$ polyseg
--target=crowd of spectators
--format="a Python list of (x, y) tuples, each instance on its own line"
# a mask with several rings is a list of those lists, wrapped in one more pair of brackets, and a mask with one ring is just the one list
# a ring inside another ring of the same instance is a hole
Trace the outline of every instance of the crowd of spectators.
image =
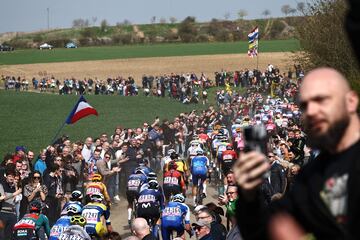
[[(160, 171), (160, 160), (169, 148), (174, 148), (181, 158), (186, 158), (189, 145), (193, 135), (209, 132), (218, 124), (224, 125), (231, 132), (234, 125), (239, 124), (243, 126), (264, 124), (270, 137), (268, 142), (269, 158), (272, 164), (270, 177), (261, 188), (267, 203), (279, 198), (292, 187), (293, 180), (299, 171), (316, 153), (306, 146), (305, 136), (300, 123), (301, 114), (295, 100), (298, 87), (301, 82), (302, 72), (284, 75), (270, 65), (259, 77), (248, 70), (237, 73), (215, 83), (226, 88), (217, 93), (218, 110), (212, 106), (199, 112), (194, 111), (180, 114), (172, 120), (155, 118), (152, 122), (144, 121), (143, 125), (133, 129), (117, 126), (111, 134), (104, 133), (94, 138), (90, 136), (83, 140), (72, 140), (66, 136), (61, 137), (53, 144), (38, 152), (18, 145), (13, 153), (5, 154), (0, 169), (0, 198), (2, 205), (0, 215), (6, 231), (20, 218), (26, 213), (29, 202), (36, 199), (42, 202), (45, 213), (52, 224), (58, 219), (61, 207), (74, 189), (82, 190), (84, 184), (92, 173), (98, 172), (104, 176), (111, 200), (115, 204), (125, 193), (127, 179), (133, 169), (141, 162), (148, 162), (155, 171)], [(202, 75), (199, 79), (191, 75), (184, 80), (178, 75), (170, 75), (163, 78), (155, 78), (152, 86), (150, 77), (143, 76), (143, 89), (162, 88), (181, 85), (194, 88), (207, 86), (206, 77)], [(219, 197), (219, 203), (226, 206), (227, 210), (229, 236), (239, 236), (233, 209), (237, 188), (232, 186), (233, 176), (231, 171), (227, 176), (229, 186), (225, 190), (226, 195)], [(233, 136), (234, 145), (240, 151), (243, 138), (240, 132)], [(243, 84), (246, 88), (245, 94), (240, 94), (234, 87)], [(111, 161), (110, 171), (105, 171), (101, 163)], [(171, 97), (180, 98), (175, 92)], [(131, 85), (131, 80), (123, 80)], [(222, 101), (220, 94), (225, 96)], [(109, 83), (118, 80), (108, 80)], [(205, 211), (204, 215), (210, 213)]]

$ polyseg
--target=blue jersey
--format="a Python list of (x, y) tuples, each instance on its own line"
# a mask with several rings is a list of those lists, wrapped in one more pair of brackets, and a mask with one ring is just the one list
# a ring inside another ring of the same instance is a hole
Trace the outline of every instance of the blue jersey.
[(209, 159), (205, 156), (195, 156), (191, 161), (191, 173), (194, 175), (206, 175), (207, 173), (207, 167), (209, 164)]
[(160, 190), (150, 189), (145, 189), (140, 192), (137, 202), (141, 208), (143, 205), (144, 204), (148, 206), (149, 205), (161, 208), (162, 210), (164, 207), (164, 197), (161, 191)]
[[(154, 172), (153, 171), (150, 167), (144, 166), (141, 166), (137, 167), (144, 171), (144, 172), (147, 176), (150, 172)], [(132, 174), (135, 174), (136, 169), (135, 168)]]
[(62, 232), (64, 232), (67, 227), (71, 225), (70, 220), (71, 217), (69, 216), (63, 216), (59, 218), (53, 226), (50, 231), (50, 235), (49, 240), (57, 240), (59, 239)]
[(184, 221), (186, 225), (187, 224), (190, 224), (190, 210), (188, 206), (186, 204), (177, 202), (169, 202), (167, 206), (162, 210), (162, 219), (161, 224), (164, 226), (170, 226), (175, 227), (180, 226), (184, 226)]
[(147, 182), (147, 177), (142, 174), (131, 174), (128, 179), (127, 188), (128, 191), (137, 192), (139, 192), (142, 185)]

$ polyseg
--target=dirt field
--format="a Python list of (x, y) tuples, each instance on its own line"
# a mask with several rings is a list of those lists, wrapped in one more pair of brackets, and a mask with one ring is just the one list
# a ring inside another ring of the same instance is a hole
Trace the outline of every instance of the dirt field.
[[(143, 74), (152, 75), (156, 76), (161, 74), (194, 72), (199, 75), (203, 72), (212, 80), (214, 76), (214, 72), (223, 69), (229, 71), (238, 70), (246, 68), (253, 69), (257, 66), (257, 58), (250, 58), (244, 54), (228, 54), (226, 55), (204, 55), (200, 56), (168, 57), (145, 58), (131, 59), (108, 60), (96, 61), (68, 62), (60, 63), (32, 64), (20, 65), (0, 66), (0, 75), (27, 77), (30, 81), (31, 77), (52, 76), (61, 80), (68, 78), (74, 77), (78, 79), (98, 77), (100, 79), (119, 76), (127, 77), (131, 74), (139, 83)], [(287, 71), (290, 66), (292, 66), (291, 57), (292, 53), (261, 53), (259, 56), (259, 69), (262, 70), (270, 63), (280, 68), (281, 71)]]

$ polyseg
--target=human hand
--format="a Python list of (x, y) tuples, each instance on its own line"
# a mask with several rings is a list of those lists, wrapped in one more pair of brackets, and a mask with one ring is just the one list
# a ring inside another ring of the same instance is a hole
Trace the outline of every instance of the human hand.
[(236, 161), (233, 169), (236, 181), (240, 188), (245, 198), (250, 201), (254, 199), (257, 188), (260, 186), (263, 180), (263, 175), (269, 170), (270, 166), (269, 162), (266, 159), (265, 155), (256, 151), (252, 151), (247, 153), (241, 153), (240, 158)]
[(226, 205), (228, 203), (228, 199), (226, 195), (221, 195), (218, 197), (218, 201), (219, 205)]

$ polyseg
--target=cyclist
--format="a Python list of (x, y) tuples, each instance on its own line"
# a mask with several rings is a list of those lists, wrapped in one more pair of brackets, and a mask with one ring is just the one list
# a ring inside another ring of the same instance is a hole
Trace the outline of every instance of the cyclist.
[(161, 231), (163, 240), (169, 240), (171, 235), (172, 231), (177, 231), (177, 237), (181, 237), (184, 239), (185, 229), (191, 236), (190, 215), (190, 211), (189, 207), (185, 203), (185, 197), (181, 194), (176, 194), (162, 211), (161, 224)]
[(137, 203), (137, 217), (142, 217), (148, 221), (149, 226), (153, 226), (153, 234), (156, 238), (158, 235), (158, 221), (160, 217), (160, 212), (164, 207), (164, 198), (163, 194), (159, 190), (159, 183), (155, 180), (150, 180), (148, 183), (148, 188), (141, 191)]
[(70, 221), (71, 225), (65, 229), (62, 233), (59, 238), (59, 240), (70, 240), (74, 239), (79, 240), (91, 240), (91, 238), (88, 233), (84, 230), (84, 227), (86, 223), (86, 219), (82, 216), (81, 215), (71, 216)]
[(58, 240), (61, 235), (66, 229), (68, 227), (71, 225), (71, 221), (70, 220), (72, 216), (77, 215), (81, 215), (82, 209), (83, 208), (79, 206), (81, 205), (71, 204), (70, 204), (63, 210), (62, 215), (56, 222), (50, 231), (50, 235), (49, 240)]
[(177, 164), (175, 161), (171, 161), (168, 165), (168, 171), (166, 171), (163, 175), (163, 188), (165, 197), (167, 201), (170, 199), (170, 196), (181, 193), (181, 192), (185, 194), (186, 190), (185, 182), (182, 174), (178, 171), (177, 170)]
[(82, 215), (86, 220), (85, 231), (91, 236), (97, 237), (101, 237), (109, 231), (111, 231), (110, 212), (108, 208), (102, 203), (104, 199), (103, 195), (100, 193), (95, 193), (91, 195), (91, 202), (84, 206), (83, 210), (82, 211)]
[(28, 240), (30, 239), (32, 240), (39, 239), (39, 231), (41, 227), (44, 227), (45, 233), (48, 238), (50, 234), (50, 230), (49, 221), (47, 217), (41, 213), (42, 207), (42, 205), (40, 201), (35, 200), (30, 203), (29, 208), (29, 213), (24, 215), (24, 217), (14, 225), (13, 230), (13, 239), (16, 240), (24, 239)]
[(83, 196), (81, 192), (78, 190), (76, 190), (72, 192), (70, 199), (70, 201), (66, 202), (63, 207), (63, 209), (61, 213), (61, 215), (67, 215), (68, 212), (67, 209), (70, 206), (80, 207), (78, 208), (82, 209), (83, 207), (82, 200)]
[(140, 190), (143, 184), (147, 183), (147, 177), (145, 172), (140, 168), (136, 168), (135, 172), (129, 176), (127, 184), (127, 189), (126, 193), (128, 204), (128, 220), (129, 226), (131, 223), (131, 218), (133, 209), (133, 205), (138, 198)]
[(161, 161), (161, 167), (165, 173), (166, 168), (168, 163), (172, 160), (170, 156), (171, 156), (172, 153), (176, 153), (177, 152), (173, 149), (169, 149), (166, 156), (163, 157)]
[(197, 193), (198, 189), (198, 181), (200, 180), (203, 185), (203, 193), (201, 194), (205, 195), (200, 197), (202, 197), (206, 196), (206, 181), (209, 163), (209, 159), (205, 156), (203, 151), (198, 149), (197, 153), (197, 157), (196, 155), (191, 161), (191, 171), (193, 183), (192, 192), (192, 194), (195, 207), (197, 205), (196, 198)]
[(110, 205), (111, 201), (111, 200), (108, 194), (106, 185), (102, 182), (102, 177), (100, 174), (96, 173), (90, 177), (90, 179), (91, 181), (85, 184), (85, 189), (86, 197), (85, 201), (86, 203), (90, 202), (91, 198), (91, 195), (95, 193), (101, 193), (104, 197), (107, 204)]
[[(231, 145), (227, 145), (229, 146), (226, 146), (226, 149), (222, 154), (221, 169), (224, 176), (226, 176), (234, 164), (237, 158), (237, 153), (234, 151), (232, 146)], [(224, 179), (224, 187), (226, 190), (227, 186), (227, 181), (225, 177)]]

